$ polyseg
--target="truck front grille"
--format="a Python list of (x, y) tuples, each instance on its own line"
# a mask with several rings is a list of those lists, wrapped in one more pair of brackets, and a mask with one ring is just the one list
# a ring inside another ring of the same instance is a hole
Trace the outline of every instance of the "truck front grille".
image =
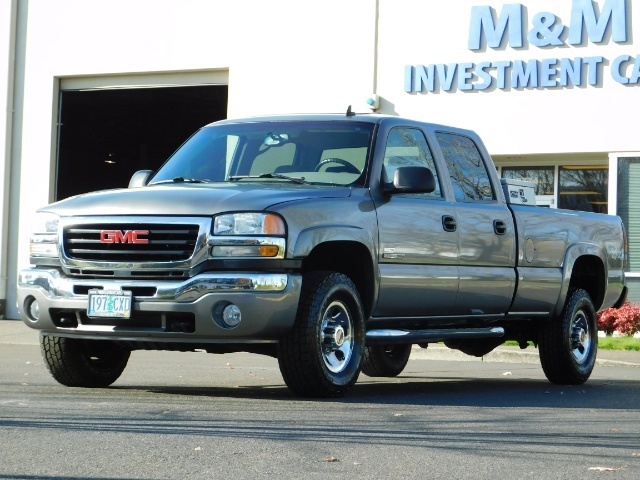
[(116, 262), (120, 261), (133, 262), (166, 262), (187, 260), (193, 255), (199, 232), (199, 225), (135, 224), (83, 224), (79, 225), (65, 226), (63, 233), (63, 247), (65, 255), (70, 259), (94, 261)]

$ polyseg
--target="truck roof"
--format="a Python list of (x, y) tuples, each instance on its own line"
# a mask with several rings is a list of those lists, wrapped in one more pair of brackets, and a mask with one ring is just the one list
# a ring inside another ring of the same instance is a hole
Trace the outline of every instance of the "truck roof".
[(231, 118), (211, 123), (211, 125), (216, 124), (224, 124), (243, 123), (277, 121), (343, 121), (347, 120), (370, 123), (378, 123), (384, 119), (391, 118), (399, 118), (387, 115), (364, 113), (357, 113), (350, 116), (343, 114), (332, 113), (330, 114), (278, 114), (239, 118)]
[(213, 122), (207, 125), (227, 125), (243, 123), (262, 122), (295, 121), (307, 121), (311, 122), (326, 121), (349, 121), (365, 123), (378, 124), (384, 121), (390, 121), (394, 124), (418, 125), (429, 130), (440, 130), (455, 131), (469, 135), (476, 135), (472, 130), (455, 127), (396, 116), (372, 113), (354, 113), (351, 115), (332, 113), (326, 114), (278, 114), (239, 118), (232, 118)]

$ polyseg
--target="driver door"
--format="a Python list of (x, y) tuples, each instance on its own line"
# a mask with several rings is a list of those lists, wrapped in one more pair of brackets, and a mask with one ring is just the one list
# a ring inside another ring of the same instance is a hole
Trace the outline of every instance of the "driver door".
[(447, 218), (455, 219), (455, 206), (444, 199), (436, 166), (425, 136), (419, 128), (395, 127), (390, 131), (387, 141), (382, 173), (384, 182), (392, 182), (394, 170), (401, 166), (420, 166), (430, 168), (436, 179), (436, 188), (432, 193), (412, 194), (395, 194), (376, 199), (379, 229), (379, 266), (381, 283), (379, 298), (373, 317), (415, 318), (447, 315), (454, 309), (458, 288), (458, 234), (456, 230), (447, 231), (444, 224)]

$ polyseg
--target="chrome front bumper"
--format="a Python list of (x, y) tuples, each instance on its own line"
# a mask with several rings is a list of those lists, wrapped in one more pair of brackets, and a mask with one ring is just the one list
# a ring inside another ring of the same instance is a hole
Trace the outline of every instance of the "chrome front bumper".
[[(20, 271), (18, 283), (18, 305), (24, 324), (47, 333), (84, 338), (108, 338), (132, 341), (205, 342), (256, 342), (276, 340), (290, 329), (295, 319), (302, 280), (299, 274), (244, 272), (204, 273), (182, 281), (88, 279), (67, 277), (57, 268), (31, 268)], [(118, 290), (132, 290), (134, 299), (131, 319), (89, 319), (86, 315), (89, 289)], [(242, 312), (242, 320), (236, 328), (224, 327), (217, 319), (221, 306), (235, 304)], [(29, 305), (34, 301), (38, 302), (40, 313), (36, 320), (29, 312)]]

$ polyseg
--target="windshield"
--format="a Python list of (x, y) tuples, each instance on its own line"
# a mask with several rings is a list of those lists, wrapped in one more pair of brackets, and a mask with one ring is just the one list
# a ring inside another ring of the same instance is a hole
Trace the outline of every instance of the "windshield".
[(315, 184), (362, 185), (373, 132), (374, 124), (346, 121), (300, 121), (286, 122), (273, 121), (261, 123), (249, 123), (207, 126), (198, 131), (166, 162), (149, 184), (172, 182), (289, 182)]

